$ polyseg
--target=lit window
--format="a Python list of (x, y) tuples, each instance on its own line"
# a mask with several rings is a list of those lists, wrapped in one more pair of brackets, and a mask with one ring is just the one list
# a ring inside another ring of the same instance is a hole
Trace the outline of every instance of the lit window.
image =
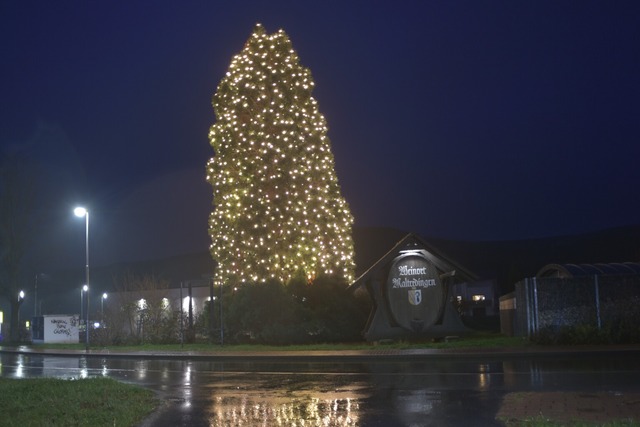
[[(182, 310), (184, 311), (188, 311), (189, 309), (189, 304), (190, 296), (189, 298), (188, 296), (183, 298), (182, 306)], [(191, 298), (192, 304), (192, 308), (195, 302), (193, 298)]]
[(472, 301), (477, 302), (486, 300), (484, 295), (473, 295), (472, 297)]

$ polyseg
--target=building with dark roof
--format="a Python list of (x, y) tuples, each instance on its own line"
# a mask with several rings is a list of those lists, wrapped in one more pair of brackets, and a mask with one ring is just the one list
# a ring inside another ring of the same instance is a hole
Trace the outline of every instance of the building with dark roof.
[(625, 262), (621, 263), (607, 263), (585, 264), (549, 264), (540, 269), (536, 275), (537, 278), (549, 277), (562, 278), (567, 278), (598, 275), (640, 275), (640, 263), (630, 262)]
[(359, 277), (348, 289), (353, 292), (364, 289), (368, 292), (373, 302), (373, 307), (364, 332), (365, 338), (369, 341), (389, 339), (436, 338), (466, 333), (467, 329), (460, 318), (451, 289), (454, 283), (471, 282), (477, 280), (475, 275), (439, 251), (416, 234), (407, 235)]

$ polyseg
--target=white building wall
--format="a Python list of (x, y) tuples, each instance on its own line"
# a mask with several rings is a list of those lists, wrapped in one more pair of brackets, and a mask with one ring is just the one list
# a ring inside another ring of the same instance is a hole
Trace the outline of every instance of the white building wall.
[(43, 318), (44, 336), (43, 340), (34, 340), (35, 343), (79, 343), (79, 329), (78, 331), (79, 320), (77, 316), (73, 315), (44, 315)]

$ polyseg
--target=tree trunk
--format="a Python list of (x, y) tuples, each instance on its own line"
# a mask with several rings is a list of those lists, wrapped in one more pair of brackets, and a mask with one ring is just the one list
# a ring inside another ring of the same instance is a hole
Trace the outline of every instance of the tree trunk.
[(20, 332), (22, 329), (20, 325), (23, 321), (19, 319), (19, 312), (22, 301), (12, 300), (11, 303), (10, 335), (10, 341), (14, 343), (20, 341)]

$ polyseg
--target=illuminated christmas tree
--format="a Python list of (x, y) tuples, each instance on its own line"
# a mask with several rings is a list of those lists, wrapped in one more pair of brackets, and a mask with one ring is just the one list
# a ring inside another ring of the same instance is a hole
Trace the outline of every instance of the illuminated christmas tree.
[(210, 216), (209, 231), (212, 240), (211, 253), (218, 264), (215, 280), (219, 283), (261, 282), (273, 278), (285, 282), (302, 273), (310, 280), (321, 274), (338, 275), (352, 282), (354, 273), (352, 228), (353, 218), (339, 188), (325, 120), (311, 94), (314, 86), (310, 71), (301, 65), (288, 37), (283, 30), (269, 36), (259, 23), (241, 52), (234, 57), (213, 98), (216, 121), (210, 130), (209, 137), (214, 153), (207, 166), (207, 180), (213, 187), (214, 209)]

